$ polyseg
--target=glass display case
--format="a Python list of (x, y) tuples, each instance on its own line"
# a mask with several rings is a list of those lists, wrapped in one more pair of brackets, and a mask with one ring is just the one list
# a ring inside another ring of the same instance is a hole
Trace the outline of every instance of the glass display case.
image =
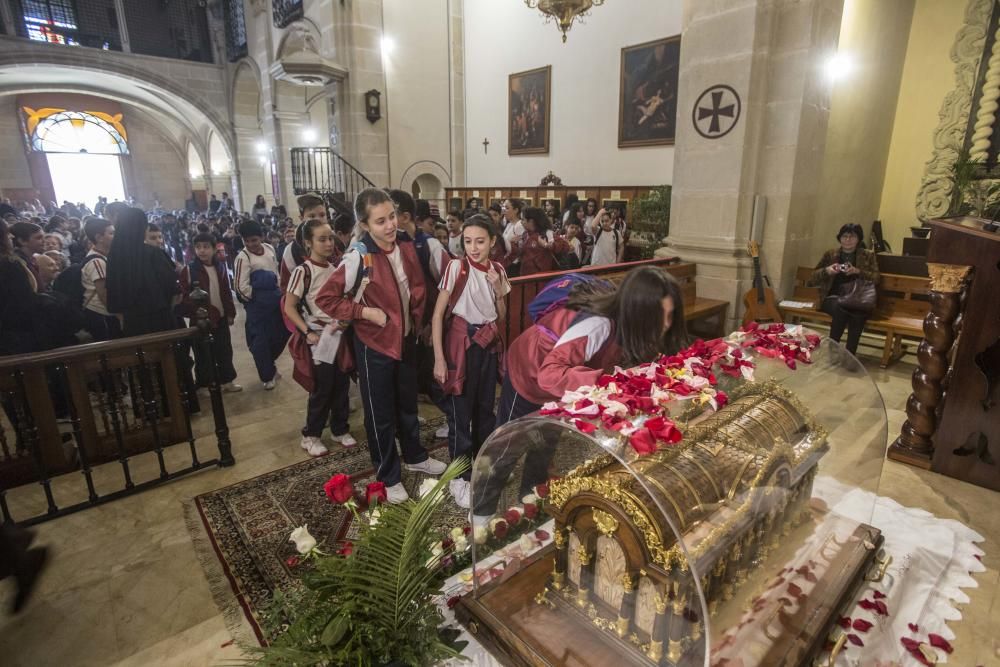
[(741, 346), (744, 334), (729, 338), (729, 353), (706, 353), (618, 372), (495, 431), (478, 455), (472, 472), (473, 590), (458, 602), (455, 615), (500, 662), (510, 665), (799, 665), (836, 652), (847, 636), (835, 632), (838, 619), (865, 577), (880, 568), (882, 535), (870, 524), (886, 446), (887, 422), (881, 395), (859, 362), (834, 342), (791, 327), (785, 341), (811, 336), (813, 350), (803, 344), (798, 363), (766, 349)]

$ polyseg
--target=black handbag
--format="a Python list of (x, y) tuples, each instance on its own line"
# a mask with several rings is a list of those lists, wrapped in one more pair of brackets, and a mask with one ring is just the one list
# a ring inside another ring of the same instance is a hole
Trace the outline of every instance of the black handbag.
[(859, 278), (842, 285), (841, 292), (837, 297), (837, 303), (842, 309), (866, 315), (870, 314), (876, 309), (877, 295), (875, 284), (870, 280)]

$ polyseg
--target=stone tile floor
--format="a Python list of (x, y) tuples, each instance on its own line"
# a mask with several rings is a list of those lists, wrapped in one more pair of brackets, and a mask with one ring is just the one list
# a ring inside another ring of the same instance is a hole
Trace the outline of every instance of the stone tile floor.
[[(184, 522), (183, 503), (200, 494), (301, 460), (306, 456), (297, 444), (305, 406), (305, 394), (292, 380), (287, 355), (279, 364), (285, 377), (273, 392), (265, 392), (257, 379), (248, 354), (238, 349), (236, 363), (245, 392), (225, 396), (236, 467), (203, 471), (138, 495), (40, 525), (37, 542), (51, 546), (52, 560), (29, 607), (17, 617), (0, 614), (0, 663), (10, 666), (68, 665), (72, 666), (143, 665), (202, 666), (240, 658), (211, 595)], [(925, 508), (940, 517), (958, 519), (983, 535), (986, 571), (976, 576), (980, 587), (966, 590), (972, 601), (962, 608), (963, 620), (950, 626), (958, 634), (950, 665), (1000, 665), (996, 638), (1000, 638), (1000, 610), (997, 606), (1000, 523), (997, 493), (888, 461), (879, 478), (879, 492), (905, 505)], [(875, 348), (862, 348), (863, 360), (882, 395), (888, 412), (889, 438), (895, 437), (903, 420), (913, 356), (884, 371), (878, 368)], [(215, 444), (210, 416), (202, 416), (195, 422), (200, 457), (211, 458)], [(133, 475), (136, 482), (155, 477), (157, 466), (152, 454), (133, 458)], [(19, 493), (10, 494), (13, 511), (40, 510), (37, 489), (30, 499)], [(121, 471), (111, 464), (98, 472), (98, 485), (120, 484)], [(168, 450), (168, 465), (179, 467), (190, 461), (187, 447), (180, 445)], [(61, 481), (56, 493), (79, 494), (84, 488), (80, 475)], [(363, 438), (362, 414), (358, 410), (350, 418), (357, 439)], [(12, 591), (9, 582), (0, 587), (0, 608), (6, 609)], [(233, 328), (237, 347), (242, 348), (242, 325)], [(431, 415), (435, 408), (421, 405)]]

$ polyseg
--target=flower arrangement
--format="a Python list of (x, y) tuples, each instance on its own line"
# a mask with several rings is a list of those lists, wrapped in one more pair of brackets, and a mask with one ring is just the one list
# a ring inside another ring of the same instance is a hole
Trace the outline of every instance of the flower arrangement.
[[(463, 644), (456, 641), (458, 630), (440, 628), (444, 619), (435, 600), (443, 580), (444, 547), (439, 549), (431, 528), (433, 517), (445, 499), (448, 483), (469, 468), (467, 458), (453, 462), (429, 492), (418, 500), (387, 505), (384, 486), (374, 482), (364, 490), (369, 514), (378, 513), (377, 523), (357, 520), (359, 535), (332, 554), (323, 553), (305, 525), (295, 530), (289, 538), (296, 544), (297, 560), (311, 560), (311, 567), (301, 572), (303, 586), (286, 594), (276, 594), (274, 604), (267, 612), (270, 627), (278, 629), (268, 647), (244, 646), (249, 658), (247, 663), (260, 666), (365, 664), (382, 665), (393, 663), (424, 665), (459, 656)], [(348, 475), (334, 475), (323, 487), (331, 502), (346, 506), (359, 520), (357, 494)]]
[(593, 433), (600, 427), (627, 437), (630, 445), (639, 456), (651, 454), (661, 447), (675, 445), (684, 437), (670, 416), (669, 405), (688, 401), (718, 409), (728, 403), (728, 395), (718, 387), (718, 379), (713, 371), (717, 366), (720, 373), (753, 382), (756, 365), (750, 352), (781, 361), (793, 371), (799, 362), (810, 363), (812, 350), (821, 342), (818, 335), (806, 333), (801, 326), (787, 327), (783, 324), (762, 325), (752, 322), (727, 337), (708, 341), (700, 340), (676, 354), (626, 370), (617, 367), (612, 373), (603, 375), (594, 386), (586, 386), (565, 393), (559, 402), (549, 402), (542, 407), (541, 414), (562, 417), (583, 433)]

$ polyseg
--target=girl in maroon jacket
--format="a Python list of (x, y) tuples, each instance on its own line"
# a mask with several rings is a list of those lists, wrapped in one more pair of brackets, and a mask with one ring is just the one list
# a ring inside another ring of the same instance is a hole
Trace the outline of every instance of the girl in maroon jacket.
[(425, 307), (426, 293), (422, 269), (412, 243), (396, 243), (397, 227), (396, 212), (390, 196), (384, 190), (369, 188), (360, 193), (355, 202), (355, 214), (361, 237), (344, 256), (343, 260), (316, 298), (317, 306), (335, 320), (353, 321), (355, 362), (363, 404), (368, 444), (377, 479), (386, 484), (389, 502), (403, 502), (409, 497), (401, 482), (401, 466), (395, 443), (398, 436), (406, 469), (434, 475), (444, 472), (446, 465), (428, 456), (420, 443), (417, 404), (416, 334)]
[(555, 254), (568, 251), (568, 244), (560, 237), (556, 237), (550, 228), (550, 221), (541, 208), (529, 207), (524, 210), (524, 232), (521, 237), (513, 242), (508, 264), (519, 260), (521, 267), (520, 272), (521, 276), (550, 272), (558, 269)]
[[(571, 294), (566, 304), (541, 317), (536, 324), (519, 335), (508, 349), (508, 369), (504, 379), (496, 422), (497, 427), (537, 410), (546, 402), (560, 400), (566, 391), (595, 384), (602, 375), (616, 366), (630, 367), (655, 360), (659, 355), (677, 353), (686, 342), (682, 295), (677, 281), (663, 270), (653, 267), (638, 267), (629, 272), (617, 290), (608, 292), (580, 287)], [(504, 463), (476, 472), (475, 515), (489, 515), (495, 511), (498, 498), (518, 457), (515, 450), (532, 444), (524, 442), (510, 442)], [(525, 459), (520, 498), (548, 478), (547, 469), (556, 443), (544, 442), (529, 448)]]
[[(477, 213), (465, 220), (461, 232), (465, 258), (451, 260), (442, 276), (432, 322), (434, 353), (434, 376), (445, 395), (442, 405), (449, 419), (449, 454), (452, 460), (467, 455), (474, 456), (496, 425), (494, 412), (500, 339), (498, 322), (505, 314), (505, 297), (511, 289), (503, 267), (488, 258), (498, 234), (487, 216)], [(470, 505), (470, 470), (461, 477), (450, 482), (450, 490), (458, 507), (467, 509)]]

